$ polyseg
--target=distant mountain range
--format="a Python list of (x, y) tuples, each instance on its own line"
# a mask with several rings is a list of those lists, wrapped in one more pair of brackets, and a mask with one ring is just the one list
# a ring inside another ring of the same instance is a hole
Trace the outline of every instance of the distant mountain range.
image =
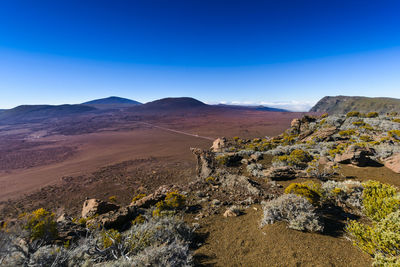
[(69, 116), (73, 116), (89, 114), (99, 114), (113, 112), (138, 113), (142, 114), (157, 115), (174, 113), (199, 112), (231, 112), (238, 109), (243, 110), (273, 111), (284, 112), (287, 110), (266, 107), (264, 106), (247, 106), (225, 105), (209, 105), (190, 97), (164, 98), (143, 104), (134, 100), (113, 96), (112, 97), (104, 98), (85, 102), (81, 104), (69, 105), (23, 105), (7, 110), (0, 110), (0, 124), (8, 124), (34, 122), (42, 122), (51, 119), (55, 119)]
[(94, 111), (97, 109), (89, 106), (81, 105), (60, 105), (56, 106), (52, 105), (22, 105), (11, 109), (0, 112), (0, 123), (5, 124), (12, 123), (35, 122), (36, 121), (40, 122), (47, 119), (52, 118), (57, 118), (85, 113)]
[(358, 96), (326, 96), (319, 101), (313, 108), (311, 108), (310, 112), (314, 112), (334, 114), (345, 114), (351, 111), (358, 111), (363, 113), (374, 112), (382, 113), (380, 114), (391, 112), (400, 112), (400, 99), (379, 97), (375, 98), (364, 97)]

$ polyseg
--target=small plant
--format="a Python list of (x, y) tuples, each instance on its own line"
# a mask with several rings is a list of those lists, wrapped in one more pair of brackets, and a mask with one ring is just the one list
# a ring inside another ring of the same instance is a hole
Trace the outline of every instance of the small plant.
[(141, 224), (145, 222), (146, 221), (144, 216), (140, 214), (132, 221), (133, 226), (134, 225), (137, 224)]
[(348, 112), (346, 115), (346, 117), (349, 117), (347, 118), (352, 117), (361, 117), (361, 113), (357, 111), (350, 111), (352, 112)]
[(370, 112), (366, 114), (366, 117), (369, 118), (375, 118), (379, 116), (380, 115), (376, 112)]
[(367, 124), (363, 121), (356, 121), (351, 124), (358, 127), (364, 126)]
[(24, 229), (28, 231), (28, 233), (30, 240), (43, 240), (48, 241), (52, 240), (56, 238), (58, 234), (57, 228), (57, 224), (55, 220), (55, 214), (48, 211), (42, 208), (36, 210), (31, 213), (26, 213), (19, 216), (25, 220)]
[(352, 129), (348, 129), (350, 130), (344, 130), (339, 132), (339, 135), (345, 137), (347, 137), (352, 136), (356, 134), (356, 131)]
[(280, 162), (287, 165), (296, 167), (303, 168), (307, 167), (307, 163), (313, 160), (313, 158), (311, 154), (310, 154), (306, 151), (299, 149), (294, 149), (289, 155), (277, 156), (273, 158), (273, 164), (275, 161), (275, 164), (279, 165), (278, 163)]
[(117, 202), (116, 197), (114, 194), (113, 196), (111, 196), (108, 198), (110, 202), (112, 202), (116, 203)]
[(320, 199), (320, 195), (319, 191), (320, 185), (317, 184), (310, 181), (311, 182), (299, 183), (293, 183), (288, 186), (285, 190), (285, 194), (293, 194), (301, 196), (307, 199), (311, 204), (316, 205), (317, 205)]
[(114, 243), (115, 244), (121, 243), (122, 239), (122, 235), (118, 231), (114, 229), (109, 229), (111, 230), (103, 230), (100, 234), (101, 238), (100, 239), (103, 249), (111, 247)]
[(392, 120), (393, 122), (400, 123), (400, 118), (396, 118)]
[(392, 130), (388, 132), (388, 136), (392, 138), (397, 141), (400, 141), (400, 130)]
[(373, 139), (372, 140), (371, 136), (367, 135), (361, 135), (359, 138), (364, 142), (371, 142)]
[(131, 203), (134, 203), (139, 200), (147, 196), (145, 195), (147, 194), (141, 193), (139, 194), (138, 194), (134, 197), (132, 199)]
[(321, 115), (321, 117), (322, 119), (327, 117), (330, 115), (327, 113), (325, 113)]
[(206, 182), (210, 183), (214, 183), (216, 179), (214, 177), (210, 176), (206, 178)]

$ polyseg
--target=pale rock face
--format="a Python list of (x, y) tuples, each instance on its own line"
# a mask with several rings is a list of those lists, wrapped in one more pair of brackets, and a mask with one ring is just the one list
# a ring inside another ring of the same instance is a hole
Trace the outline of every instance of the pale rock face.
[(384, 163), (385, 167), (386, 167), (393, 171), (393, 172), (400, 173), (400, 154), (396, 154), (386, 159)]
[(96, 199), (86, 199), (83, 205), (82, 212), (82, 216), (83, 218), (87, 218), (95, 215), (98, 214), (98, 215), (106, 213), (110, 211), (116, 210), (120, 208), (119, 206), (114, 204)]
[(210, 149), (212, 150), (210, 151), (217, 152), (223, 152), (224, 147), (225, 149), (226, 144), (226, 140), (223, 136), (222, 138), (218, 138), (215, 140), (214, 140), (213, 144)]
[(226, 217), (235, 217), (238, 215), (232, 211), (233, 210), (228, 209), (224, 212), (223, 216)]

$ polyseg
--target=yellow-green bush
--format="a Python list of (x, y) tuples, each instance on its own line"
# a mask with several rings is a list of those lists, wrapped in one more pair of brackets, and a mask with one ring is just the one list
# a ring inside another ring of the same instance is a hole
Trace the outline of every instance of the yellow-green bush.
[(398, 118), (396, 118), (392, 120), (393, 122), (400, 123), (400, 119)]
[(133, 225), (137, 224), (141, 224), (145, 222), (146, 221), (144, 215), (143, 217), (140, 213), (132, 222)]
[(372, 139), (371, 136), (367, 135), (362, 135), (361, 134), (360, 139), (365, 142), (369, 142), (373, 140)]
[(209, 183), (214, 183), (216, 179), (214, 177), (210, 176), (208, 177), (207, 177), (205, 181)]
[(136, 201), (141, 199), (147, 196), (145, 195), (147, 194), (141, 193), (139, 194), (138, 194), (134, 197), (132, 199), (131, 203), (137, 202)]
[(379, 116), (380, 115), (376, 112), (370, 112), (366, 114), (366, 117), (369, 118), (375, 118)]
[(343, 130), (339, 132), (340, 137), (341, 136), (345, 136), (346, 137), (351, 136), (356, 134), (356, 131), (352, 129), (348, 129), (350, 130)]
[(329, 114), (327, 113), (325, 113), (321, 115), (321, 118), (325, 118), (329, 116)]
[(361, 115), (361, 113), (357, 111), (350, 111), (352, 112), (348, 112), (346, 115), (346, 117), (360, 117)]
[(51, 240), (57, 237), (58, 234), (56, 221), (55, 220), (55, 214), (44, 209), (42, 208), (36, 210), (31, 213), (25, 213), (20, 216), (24, 221), (24, 226), (23, 224), (24, 229), (28, 231), (29, 237), (32, 240), (44, 239), (45, 240)]
[(121, 233), (114, 229), (109, 229), (111, 230), (103, 230), (100, 234), (100, 239), (103, 249), (111, 247), (113, 244), (117, 244), (121, 242), (122, 241), (122, 237)]
[(278, 156), (273, 158), (273, 161), (279, 161), (284, 162), (290, 166), (293, 166), (302, 167), (306, 166), (308, 162), (312, 161), (313, 157), (306, 151), (299, 149), (297, 149), (292, 151), (289, 155)]
[(316, 205), (317, 205), (319, 201), (321, 196), (319, 191), (320, 185), (312, 182), (306, 182), (304, 183), (293, 183), (288, 186), (285, 190), (286, 195), (287, 194), (295, 194), (306, 198), (311, 204)]
[[(346, 232), (352, 236), (354, 240), (354, 244), (369, 254), (375, 256), (376, 264), (388, 262), (400, 262), (400, 210), (396, 211), (391, 213), (380, 221), (371, 225), (367, 225), (356, 221), (349, 221), (346, 226)], [(399, 266), (397, 265), (386, 265), (389, 266)], [(385, 265), (377, 265), (381, 267)]]
[(368, 181), (363, 184), (364, 188), (362, 196), (363, 202), (364, 212), (367, 216), (373, 220), (378, 221), (384, 218), (389, 214), (399, 209), (400, 205), (399, 193), (398, 193), (396, 188), (393, 186), (385, 184), (375, 181)]
[(165, 210), (168, 214), (168, 211), (173, 211), (177, 209), (179, 209), (185, 206), (186, 198), (185, 196), (176, 192), (169, 192), (168, 194), (167, 192), (165, 199), (156, 203), (156, 208), (153, 212), (153, 216), (160, 216)]
[(358, 127), (365, 126), (366, 123), (363, 121), (356, 121), (352, 123), (353, 125)]
[(114, 195), (112, 196), (110, 196), (109, 199), (110, 202), (116, 202), (116, 196)]

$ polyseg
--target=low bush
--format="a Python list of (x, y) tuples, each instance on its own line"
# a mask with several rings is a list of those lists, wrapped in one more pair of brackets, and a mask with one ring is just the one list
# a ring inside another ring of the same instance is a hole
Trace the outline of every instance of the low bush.
[(278, 198), (270, 201), (263, 205), (263, 217), (261, 222), (261, 226), (273, 223), (279, 221), (284, 221), (288, 223), (288, 227), (297, 230), (304, 230), (312, 232), (319, 231), (319, 232), (323, 231), (323, 225), (321, 224), (319, 216), (316, 213), (314, 208), (308, 200), (302, 197), (292, 194), (284, 194)]
[(367, 225), (353, 220), (348, 222), (346, 226), (346, 232), (354, 239), (354, 244), (369, 254), (375, 256), (375, 265), (382, 266), (399, 266), (397, 265), (385, 265), (391, 262), (400, 262), (400, 210), (397, 210), (373, 225)]
[(370, 112), (366, 114), (366, 117), (369, 118), (375, 118), (379, 116), (379, 113), (375, 112)]
[(321, 184), (321, 196), (324, 201), (328, 200), (333, 202), (340, 206), (345, 206), (351, 208), (355, 208), (360, 211), (362, 207), (362, 195), (364, 188), (360, 182), (356, 181), (350, 181), (350, 180), (342, 182), (338, 182), (330, 180)]
[(388, 132), (388, 136), (397, 141), (400, 141), (400, 130), (392, 130)]
[(362, 196), (364, 212), (368, 217), (375, 221), (378, 221), (384, 218), (389, 214), (399, 209), (400, 205), (400, 198), (399, 194), (394, 186), (389, 185), (385, 184), (375, 181), (368, 181), (362, 184), (364, 188)]
[(356, 131), (354, 129), (351, 129), (347, 130), (343, 130), (339, 132), (339, 135), (343, 137), (348, 137), (352, 136), (356, 134)]
[(34, 241), (35, 240), (43, 240), (47, 242), (56, 238), (58, 234), (57, 228), (57, 224), (55, 220), (55, 214), (44, 209), (41, 208), (36, 210), (31, 213), (25, 213), (19, 216), (23, 221), (23, 227), (27, 232), (30, 240)]
[(352, 112), (348, 112), (346, 115), (346, 117), (349, 117), (347, 118), (352, 117), (361, 117), (362, 114), (360, 112), (356, 111), (350, 111)]
[(138, 194), (134, 197), (132, 199), (131, 203), (134, 203), (139, 200), (147, 196), (145, 195), (147, 194), (141, 193), (139, 194)]
[(156, 203), (156, 209), (153, 210), (153, 216), (158, 216), (170, 214), (172, 213), (173, 214), (175, 210), (182, 208), (185, 206), (186, 197), (183, 195), (176, 192), (169, 192), (168, 194), (167, 192), (165, 199)]
[(272, 160), (276, 167), (277, 166), (282, 166), (287, 165), (296, 167), (301, 168), (305, 168), (307, 167), (307, 163), (313, 160), (313, 156), (309, 153), (308, 152), (301, 149), (295, 149), (288, 155), (279, 156), (275, 156)]
[(319, 203), (320, 197), (320, 193), (318, 192), (319, 186), (318, 184), (311, 182), (307, 182), (303, 183), (293, 183), (288, 186), (285, 190), (285, 194), (294, 194), (306, 198), (311, 204), (316, 205)]

